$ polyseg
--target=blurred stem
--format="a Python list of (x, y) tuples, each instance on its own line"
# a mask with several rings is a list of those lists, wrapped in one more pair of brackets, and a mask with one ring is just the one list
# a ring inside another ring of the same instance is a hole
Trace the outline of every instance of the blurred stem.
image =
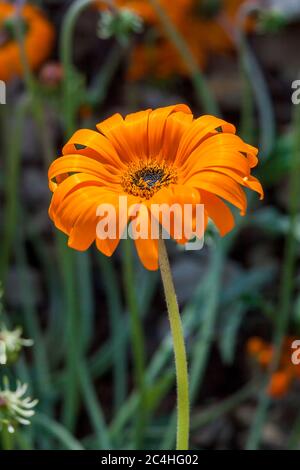
[(160, 237), (159, 242), (159, 263), (166, 300), (170, 325), (173, 341), (174, 354), (176, 371), (177, 393), (177, 439), (176, 450), (188, 450), (189, 442), (189, 423), (190, 419), (189, 400), (188, 369), (182, 324), (176, 295), (172, 277), (168, 256), (164, 240)]
[(51, 351), (51, 355), (49, 358), (50, 364), (50, 368), (60, 364), (63, 358), (64, 348), (64, 342), (62, 341), (58, 344), (57, 339), (61, 333), (63, 321), (61, 313), (63, 309), (61, 296), (57, 294), (61, 288), (61, 280), (57, 274), (57, 267), (56, 263), (53, 263), (53, 255), (45, 241), (41, 235), (36, 229), (37, 228), (33, 226), (28, 235), (28, 239), (33, 250), (33, 254), (41, 262), (41, 268), (46, 287), (46, 294), (48, 298), (49, 310), (49, 319), (47, 327), (47, 332), (45, 336), (46, 349)]
[(272, 375), (276, 370), (278, 366), (280, 358), (283, 340), (287, 330), (292, 302), (292, 296), (295, 285), (295, 273), (297, 253), (297, 240), (295, 234), (297, 230), (297, 216), (299, 208), (300, 192), (300, 187), (299, 183), (300, 177), (300, 106), (295, 106), (294, 123), (294, 145), (292, 163), (290, 173), (289, 219), (290, 223), (285, 245), (279, 302), (273, 341), (275, 353), (266, 377), (265, 385), (261, 393), (257, 410), (250, 432), (246, 448), (253, 450), (257, 449), (259, 445), (263, 429), (264, 424), (267, 418), (267, 413), (271, 400), (267, 393), (267, 388), (270, 382)]
[(51, 151), (50, 138), (48, 132), (48, 128), (45, 122), (45, 118), (42, 105), (39, 96), (39, 91), (29, 65), (24, 44), (24, 33), (20, 19), (20, 15), (17, 15), (17, 18), (15, 30), (17, 40), (19, 45), (21, 61), (23, 72), (24, 80), (32, 102), (32, 108), (34, 117), (39, 128), (41, 142), (44, 153), (45, 158), (45, 162), (47, 165), (51, 163), (53, 156)]
[(1, 438), (2, 450), (14, 450), (13, 441), (13, 434), (9, 432), (6, 426), (3, 426), (1, 431), (0, 434)]
[[(110, 367), (112, 363), (112, 359), (114, 355), (114, 348), (112, 342), (108, 341), (98, 349), (91, 358), (89, 362), (89, 366), (92, 376), (97, 378), (104, 374)], [(142, 318), (146, 316), (157, 286), (158, 277), (157, 273), (144, 270), (143, 274), (146, 274), (139, 288), (138, 294), (140, 294), (139, 303), (139, 310), (141, 313)], [(127, 316), (120, 322), (119, 335), (119, 341), (123, 343), (125, 354), (127, 357), (127, 349), (129, 326), (128, 316)], [(112, 306), (115, 301), (116, 293), (115, 289), (119, 288), (117, 284), (113, 284), (109, 280), (109, 275), (106, 282), (110, 284), (111, 295), (112, 297), (109, 301)], [(120, 315), (122, 312), (121, 303), (121, 299), (117, 302), (120, 303)], [(111, 262), (108, 262), (109, 266), (111, 266)], [(120, 297), (119, 291), (117, 296)], [(123, 362), (127, 362), (125, 358)], [(101, 257), (102, 255), (98, 252)], [(119, 361), (121, 360), (119, 356)]]
[(126, 365), (127, 361), (126, 344), (126, 338), (124, 334), (124, 320), (122, 314), (122, 308), (120, 296), (120, 291), (113, 264), (106, 256), (99, 252), (98, 257), (101, 268), (102, 276), (102, 280), (105, 287), (109, 312), (110, 325), (112, 338), (112, 347), (114, 387), (114, 411), (117, 412), (124, 401), (126, 396), (127, 383), (126, 374), (127, 370)]
[(83, 352), (87, 351), (92, 340), (93, 334), (94, 316), (95, 306), (93, 290), (92, 267), (92, 260), (89, 252), (82, 253), (78, 252), (75, 257), (77, 280), (78, 287), (80, 294), (79, 298), (80, 326), (80, 331), (79, 340), (81, 343), (80, 347)]
[(200, 104), (203, 108), (204, 112), (217, 115), (220, 114), (217, 104), (205, 79), (199, 68), (196, 60), (192, 53), (188, 44), (174, 24), (169, 16), (160, 4), (159, 0), (149, 0), (149, 1), (159, 18), (165, 30), (166, 34), (178, 51), (189, 72), (191, 79), (193, 83), (197, 98)]
[(241, 130), (240, 132), (241, 136), (245, 141), (249, 142), (253, 142), (255, 137), (254, 134), (254, 106), (252, 89), (247, 75), (245, 71), (242, 62), (241, 64), (241, 74), (243, 83), (242, 98), (241, 126)]
[(125, 239), (123, 243), (124, 248), (123, 261), (123, 280), (127, 305), (129, 310), (131, 325), (131, 336), (133, 351), (133, 356), (135, 383), (139, 392), (140, 400), (138, 410), (138, 415), (136, 421), (136, 436), (135, 434), (137, 450), (142, 447), (146, 421), (147, 409), (147, 399), (145, 383), (145, 364), (146, 360), (145, 347), (145, 342), (142, 322), (140, 316), (135, 285), (136, 285), (134, 277), (133, 265), (132, 248), (130, 239)]
[(65, 449), (70, 450), (84, 450), (83, 446), (59, 423), (51, 419), (46, 415), (40, 413), (36, 413), (33, 419), (34, 424), (35, 423), (46, 432), (58, 440), (62, 444), (63, 444)]
[(223, 240), (218, 240), (217, 244), (214, 248), (212, 255), (211, 267), (211, 271), (209, 275), (210, 281), (209, 283), (210, 289), (206, 297), (203, 317), (204, 321), (199, 330), (197, 338), (195, 342), (195, 347), (193, 351), (191, 371), (191, 401), (194, 402), (199, 392), (199, 390), (202, 384), (212, 343), (215, 324), (217, 317), (220, 295), (221, 279), (223, 271), (224, 261), (224, 257)]
[(0, 278), (5, 288), (6, 276), (16, 229), (19, 195), (20, 158), (21, 150), (21, 134), (28, 103), (27, 101), (23, 101), (15, 108), (15, 119), (13, 131), (13, 138), (9, 140), (5, 154), (5, 174), (4, 183), (5, 203), (4, 213), (3, 236), (1, 248), (0, 263)]
[(269, 156), (274, 146), (275, 138), (275, 122), (273, 104), (263, 72), (258, 61), (247, 40), (247, 37), (244, 28), (245, 22), (253, 9), (251, 5), (246, 3), (241, 6), (240, 13), (240, 23), (236, 32), (232, 35), (232, 39), (236, 42), (240, 54), (240, 58), (243, 68), (251, 86), (259, 114), (259, 122), (261, 131), (260, 144), (260, 150), (261, 154), (265, 159)]
[(95, 105), (100, 106), (104, 101), (106, 96), (113, 77), (117, 69), (124, 54), (124, 48), (121, 48), (119, 44), (113, 46), (100, 71), (93, 81), (91, 89), (89, 92), (89, 101), (91, 105)]
[(51, 394), (51, 386), (48, 363), (45, 345), (38, 320), (38, 316), (36, 311), (31, 283), (28, 280), (28, 262), (26, 254), (24, 235), (21, 227), (23, 226), (26, 215), (19, 220), (20, 226), (18, 233), (19, 237), (16, 241), (16, 259), (18, 270), (20, 286), (20, 297), (23, 301), (22, 306), (27, 330), (29, 335), (34, 341), (34, 346), (33, 351), (37, 385), (39, 393), (39, 397), (42, 398), (41, 405), (48, 414), (50, 413), (50, 403), (49, 398)]
[(82, 347), (78, 341), (79, 335), (78, 312), (77, 291), (74, 273), (75, 271), (75, 261), (72, 250), (66, 247), (66, 240), (64, 234), (58, 233), (57, 238), (59, 253), (60, 264), (62, 271), (63, 284), (64, 290), (66, 318), (66, 369), (67, 379), (65, 385), (66, 388), (64, 396), (63, 421), (67, 428), (71, 430), (75, 429), (76, 413), (79, 398), (78, 393), (78, 363)]
[(82, 359), (78, 365), (77, 363), (79, 377), (85, 402), (90, 418), (95, 430), (100, 450), (107, 450), (111, 449), (103, 412), (89, 376), (88, 370), (87, 366)]
[(261, 133), (260, 144), (261, 153), (264, 159), (269, 156), (274, 146), (275, 138), (275, 125), (273, 105), (270, 96), (268, 87), (258, 62), (254, 54), (247, 43), (246, 37), (241, 32), (240, 45), (240, 51), (244, 64), (244, 68), (247, 75), (252, 86), (253, 93), (256, 98), (256, 103), (258, 108)]
[(73, 87), (73, 67), (72, 58), (74, 30), (78, 19), (84, 10), (95, 1), (93, 0), (77, 0), (72, 3), (66, 14), (62, 25), (60, 45), (60, 59), (63, 66), (64, 73), (63, 86), (64, 108), (66, 132), (68, 138), (74, 130), (76, 124), (75, 122), (74, 95), (76, 92)]
[(216, 420), (223, 415), (228, 413), (249, 398), (252, 397), (258, 385), (254, 382), (250, 382), (241, 389), (221, 402), (210, 406), (210, 408), (196, 415), (192, 419), (191, 428), (199, 431), (199, 427), (200, 428)]

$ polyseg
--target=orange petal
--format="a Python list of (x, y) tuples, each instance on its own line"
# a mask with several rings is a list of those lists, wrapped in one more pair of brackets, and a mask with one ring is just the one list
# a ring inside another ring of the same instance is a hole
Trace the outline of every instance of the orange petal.
[(199, 160), (194, 163), (196, 164), (190, 164), (186, 170), (182, 167), (180, 178), (183, 184), (190, 178), (194, 175), (199, 173), (204, 170), (214, 168), (218, 171), (222, 171), (223, 168), (227, 168), (231, 171), (238, 173), (242, 177), (250, 177), (250, 168), (246, 158), (237, 152), (230, 152), (230, 156), (226, 156), (222, 151), (219, 155), (215, 154), (211, 154), (206, 158), (196, 158)]
[(189, 180), (188, 179), (187, 185), (200, 189), (204, 189), (206, 191), (221, 197), (223, 198), (240, 209), (241, 215), (245, 215), (247, 204), (245, 193), (233, 179), (225, 175), (218, 172), (214, 171), (205, 170), (194, 176)]
[[(151, 204), (156, 204), (160, 205), (160, 210), (159, 214), (155, 211), (153, 205), (150, 209), (152, 215), (163, 227), (171, 237), (179, 243), (186, 243), (192, 237), (190, 236), (186, 238), (185, 235), (193, 230), (193, 222), (196, 212), (196, 205), (200, 203), (200, 195), (198, 190), (182, 185), (174, 184), (159, 191), (151, 200)], [(186, 210), (185, 205), (191, 205), (191, 211)], [(190, 220), (186, 219), (190, 216)]]
[[(55, 210), (53, 219), (56, 226), (69, 235), (70, 233), (80, 215), (90, 210), (93, 210), (96, 216), (96, 209), (106, 196), (106, 192), (102, 188), (98, 188), (94, 186), (87, 186), (85, 187), (81, 187), (75, 191), (68, 194)], [(55, 192), (53, 197), (55, 198)]]
[(122, 156), (122, 158), (129, 162), (142, 158), (147, 158), (148, 152), (148, 137), (147, 133), (148, 127), (148, 120), (151, 110), (147, 110), (127, 115), (125, 120), (118, 114), (101, 123), (97, 124), (97, 129), (105, 135), (110, 140), (118, 154)]
[[(242, 141), (238, 136), (231, 134), (224, 134), (220, 133), (209, 138), (202, 142), (200, 146), (194, 150), (181, 167), (183, 172), (192, 173), (197, 169), (202, 167), (217, 166), (222, 166), (236, 169), (248, 176), (250, 172), (251, 165), (253, 165), (253, 160), (248, 160), (249, 152), (249, 146)], [(257, 158), (253, 153), (252, 157), (255, 158), (257, 164)]]
[(96, 239), (96, 226), (97, 222), (94, 205), (89, 205), (85, 210), (80, 213), (74, 225), (69, 234), (68, 246), (74, 249), (81, 251), (87, 250)]
[[(87, 155), (102, 163), (110, 164), (117, 167), (118, 169), (125, 168), (125, 165), (120, 157), (117, 153), (110, 141), (98, 132), (91, 130), (85, 129), (81, 129), (74, 133), (72, 137), (63, 148), (63, 155), (72, 154), (78, 153)], [(78, 145), (85, 148), (83, 149), (76, 149)], [(85, 153), (81, 152), (85, 149)]]
[(109, 239), (109, 238), (104, 240), (96, 238), (96, 243), (97, 249), (105, 255), (105, 256), (110, 257), (112, 256), (116, 249), (119, 244), (120, 240), (119, 238), (113, 239)]
[(150, 271), (154, 271), (158, 269), (158, 240), (146, 239), (148, 240), (138, 239), (134, 241), (137, 251), (139, 257), (144, 267)]
[(170, 162), (175, 162), (176, 157), (178, 150), (179, 145), (183, 135), (190, 126), (193, 120), (193, 115), (178, 111), (178, 112), (171, 114), (167, 120), (165, 128), (163, 143), (162, 154), (163, 158), (164, 158)]
[(149, 270), (158, 270), (158, 239), (151, 239), (151, 232), (150, 215), (148, 210), (140, 210), (136, 218), (136, 223), (148, 228), (148, 235), (147, 239), (138, 238), (134, 240), (138, 255), (144, 267)]
[[(102, 250), (101, 251), (105, 254), (110, 253), (109, 256), (110, 256), (118, 244), (116, 240), (119, 240), (119, 233), (124, 233), (123, 232), (127, 223), (127, 217), (121, 219), (122, 226), (119, 231), (120, 224), (119, 213), (119, 194), (109, 191), (102, 189), (95, 194), (94, 202), (91, 197), (84, 211), (81, 211), (71, 230), (68, 244), (69, 246), (78, 250), (86, 250), (96, 238), (98, 243), (97, 246), (101, 246)], [(97, 208), (101, 203), (110, 204), (115, 208), (115, 218), (111, 221), (116, 228), (116, 237), (111, 240), (106, 239), (101, 241), (97, 236), (96, 229), (99, 217), (97, 214)]]
[[(157, 158), (162, 152), (164, 135), (166, 130), (167, 122), (170, 116), (179, 112), (181, 114), (183, 113), (191, 116), (191, 112), (187, 105), (180, 104), (178, 105), (170, 106), (162, 108), (159, 108), (151, 112), (149, 116), (148, 131), (149, 155), (150, 158)], [(162, 158), (165, 158), (164, 154)]]
[(204, 205), (206, 210), (209, 217), (215, 224), (220, 232), (221, 236), (225, 236), (229, 232), (232, 230), (235, 224), (234, 218), (231, 211), (225, 203), (218, 197), (213, 194), (207, 192), (202, 190), (201, 192), (201, 200)]
[(228, 168), (216, 167), (208, 168), (208, 170), (210, 170), (223, 174), (224, 174), (230, 177), (235, 181), (241, 185), (250, 189), (256, 192), (260, 195), (260, 199), (263, 199), (264, 195), (264, 192), (262, 187), (259, 181), (254, 177), (250, 175), (248, 177), (244, 177), (237, 172), (232, 170)]
[(261, 184), (258, 179), (250, 175), (247, 179), (243, 178), (243, 183), (240, 184), (242, 184), (252, 190), (253, 190), (259, 194), (261, 201), (264, 197), (264, 191)]
[(285, 370), (281, 370), (276, 372), (272, 375), (271, 381), (269, 385), (268, 392), (273, 398), (280, 398), (284, 396), (288, 391), (292, 381), (292, 379), (289, 373), (288, 374)]
[[(120, 193), (112, 193), (111, 191), (103, 201), (105, 203), (109, 203), (115, 206), (116, 214), (116, 239), (104, 239), (96, 238), (96, 245), (99, 250), (105, 255), (110, 257), (114, 252), (118, 245), (120, 240), (119, 236), (123, 234), (127, 226), (128, 220), (128, 212), (131, 206), (137, 203), (137, 198), (135, 197)], [(126, 207), (120, 204), (120, 196), (126, 197)]]
[(233, 125), (226, 122), (213, 116), (202, 116), (195, 120), (189, 128), (188, 128), (183, 136), (179, 146), (176, 161), (180, 166), (194, 150), (207, 138), (219, 133), (218, 128), (221, 128), (223, 132), (234, 134), (235, 132), (235, 128)]
[(51, 165), (49, 169), (48, 176), (50, 181), (54, 179), (60, 175), (64, 175), (72, 173), (83, 173), (93, 175), (103, 181), (103, 184), (118, 184), (120, 178), (118, 174), (114, 174), (106, 165), (101, 164), (90, 158), (79, 155), (68, 155), (56, 159)]
[(60, 204), (62, 203), (66, 196), (80, 188), (84, 186), (95, 186), (99, 187), (103, 185), (102, 181), (93, 176), (84, 174), (76, 174), (69, 177), (65, 180), (58, 186), (56, 188), (52, 198), (49, 210), (49, 214), (51, 219), (55, 218), (55, 213)]

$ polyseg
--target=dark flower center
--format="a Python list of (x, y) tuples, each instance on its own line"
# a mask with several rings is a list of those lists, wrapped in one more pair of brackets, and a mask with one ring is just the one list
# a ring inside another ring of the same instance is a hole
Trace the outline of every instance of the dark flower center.
[(164, 172), (161, 168), (155, 169), (157, 168), (151, 169), (146, 168), (142, 170), (137, 172), (134, 178), (134, 182), (138, 187), (141, 183), (146, 183), (146, 185), (150, 188), (154, 186), (154, 185), (162, 180), (164, 176)]
[(151, 162), (148, 163), (140, 162), (129, 167), (128, 171), (123, 175), (121, 183), (125, 192), (148, 199), (152, 197), (154, 193), (163, 187), (176, 182), (177, 178), (175, 170), (163, 163)]

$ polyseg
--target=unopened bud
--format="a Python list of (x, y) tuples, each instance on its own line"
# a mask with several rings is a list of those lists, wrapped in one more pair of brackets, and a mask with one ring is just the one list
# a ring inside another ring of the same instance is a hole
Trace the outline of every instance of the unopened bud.
[(108, 39), (114, 37), (122, 44), (128, 44), (130, 38), (133, 34), (142, 32), (143, 28), (143, 22), (141, 18), (133, 11), (127, 8), (123, 8), (114, 11), (106, 10), (101, 13), (99, 25), (98, 34), (101, 39)]

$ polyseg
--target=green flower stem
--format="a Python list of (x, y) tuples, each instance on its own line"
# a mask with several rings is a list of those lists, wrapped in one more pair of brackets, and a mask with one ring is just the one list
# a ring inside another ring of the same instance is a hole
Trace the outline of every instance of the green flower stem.
[(211, 114), (220, 114), (217, 104), (204, 77), (199, 68), (194, 56), (184, 38), (173, 23), (169, 16), (161, 6), (158, 0), (149, 0), (149, 2), (152, 6), (157, 14), (164, 28), (165, 32), (169, 39), (174, 45), (178, 51), (190, 74), (191, 79), (193, 83), (197, 98), (204, 111)]
[[(192, 350), (190, 372), (190, 401), (192, 407), (196, 398), (199, 394), (204, 378), (209, 355), (213, 341), (213, 333), (217, 317), (220, 295), (220, 285), (224, 262), (224, 256), (230, 245), (230, 239), (225, 240), (219, 240), (212, 255), (211, 266), (206, 280), (209, 291), (203, 296), (201, 289), (199, 308), (202, 312), (202, 316), (203, 320), (196, 330), (196, 340)], [(164, 449), (171, 449), (175, 438), (174, 425), (176, 417), (173, 414), (164, 438)]]
[(145, 355), (145, 342), (137, 298), (134, 286), (135, 286), (132, 255), (131, 240), (124, 240), (123, 273), (126, 300), (129, 310), (131, 325), (131, 335), (133, 350), (134, 371), (135, 381), (140, 397), (139, 401), (138, 414), (136, 422), (136, 445), (138, 449), (142, 446), (144, 432), (145, 428), (147, 411), (147, 398), (145, 384), (145, 364), (146, 360)]
[(176, 450), (188, 450), (189, 442), (189, 424), (190, 420), (189, 399), (188, 371), (183, 331), (179, 309), (173, 281), (167, 252), (164, 240), (160, 237), (159, 244), (159, 263), (166, 300), (173, 342), (175, 362), (177, 386), (177, 439)]

